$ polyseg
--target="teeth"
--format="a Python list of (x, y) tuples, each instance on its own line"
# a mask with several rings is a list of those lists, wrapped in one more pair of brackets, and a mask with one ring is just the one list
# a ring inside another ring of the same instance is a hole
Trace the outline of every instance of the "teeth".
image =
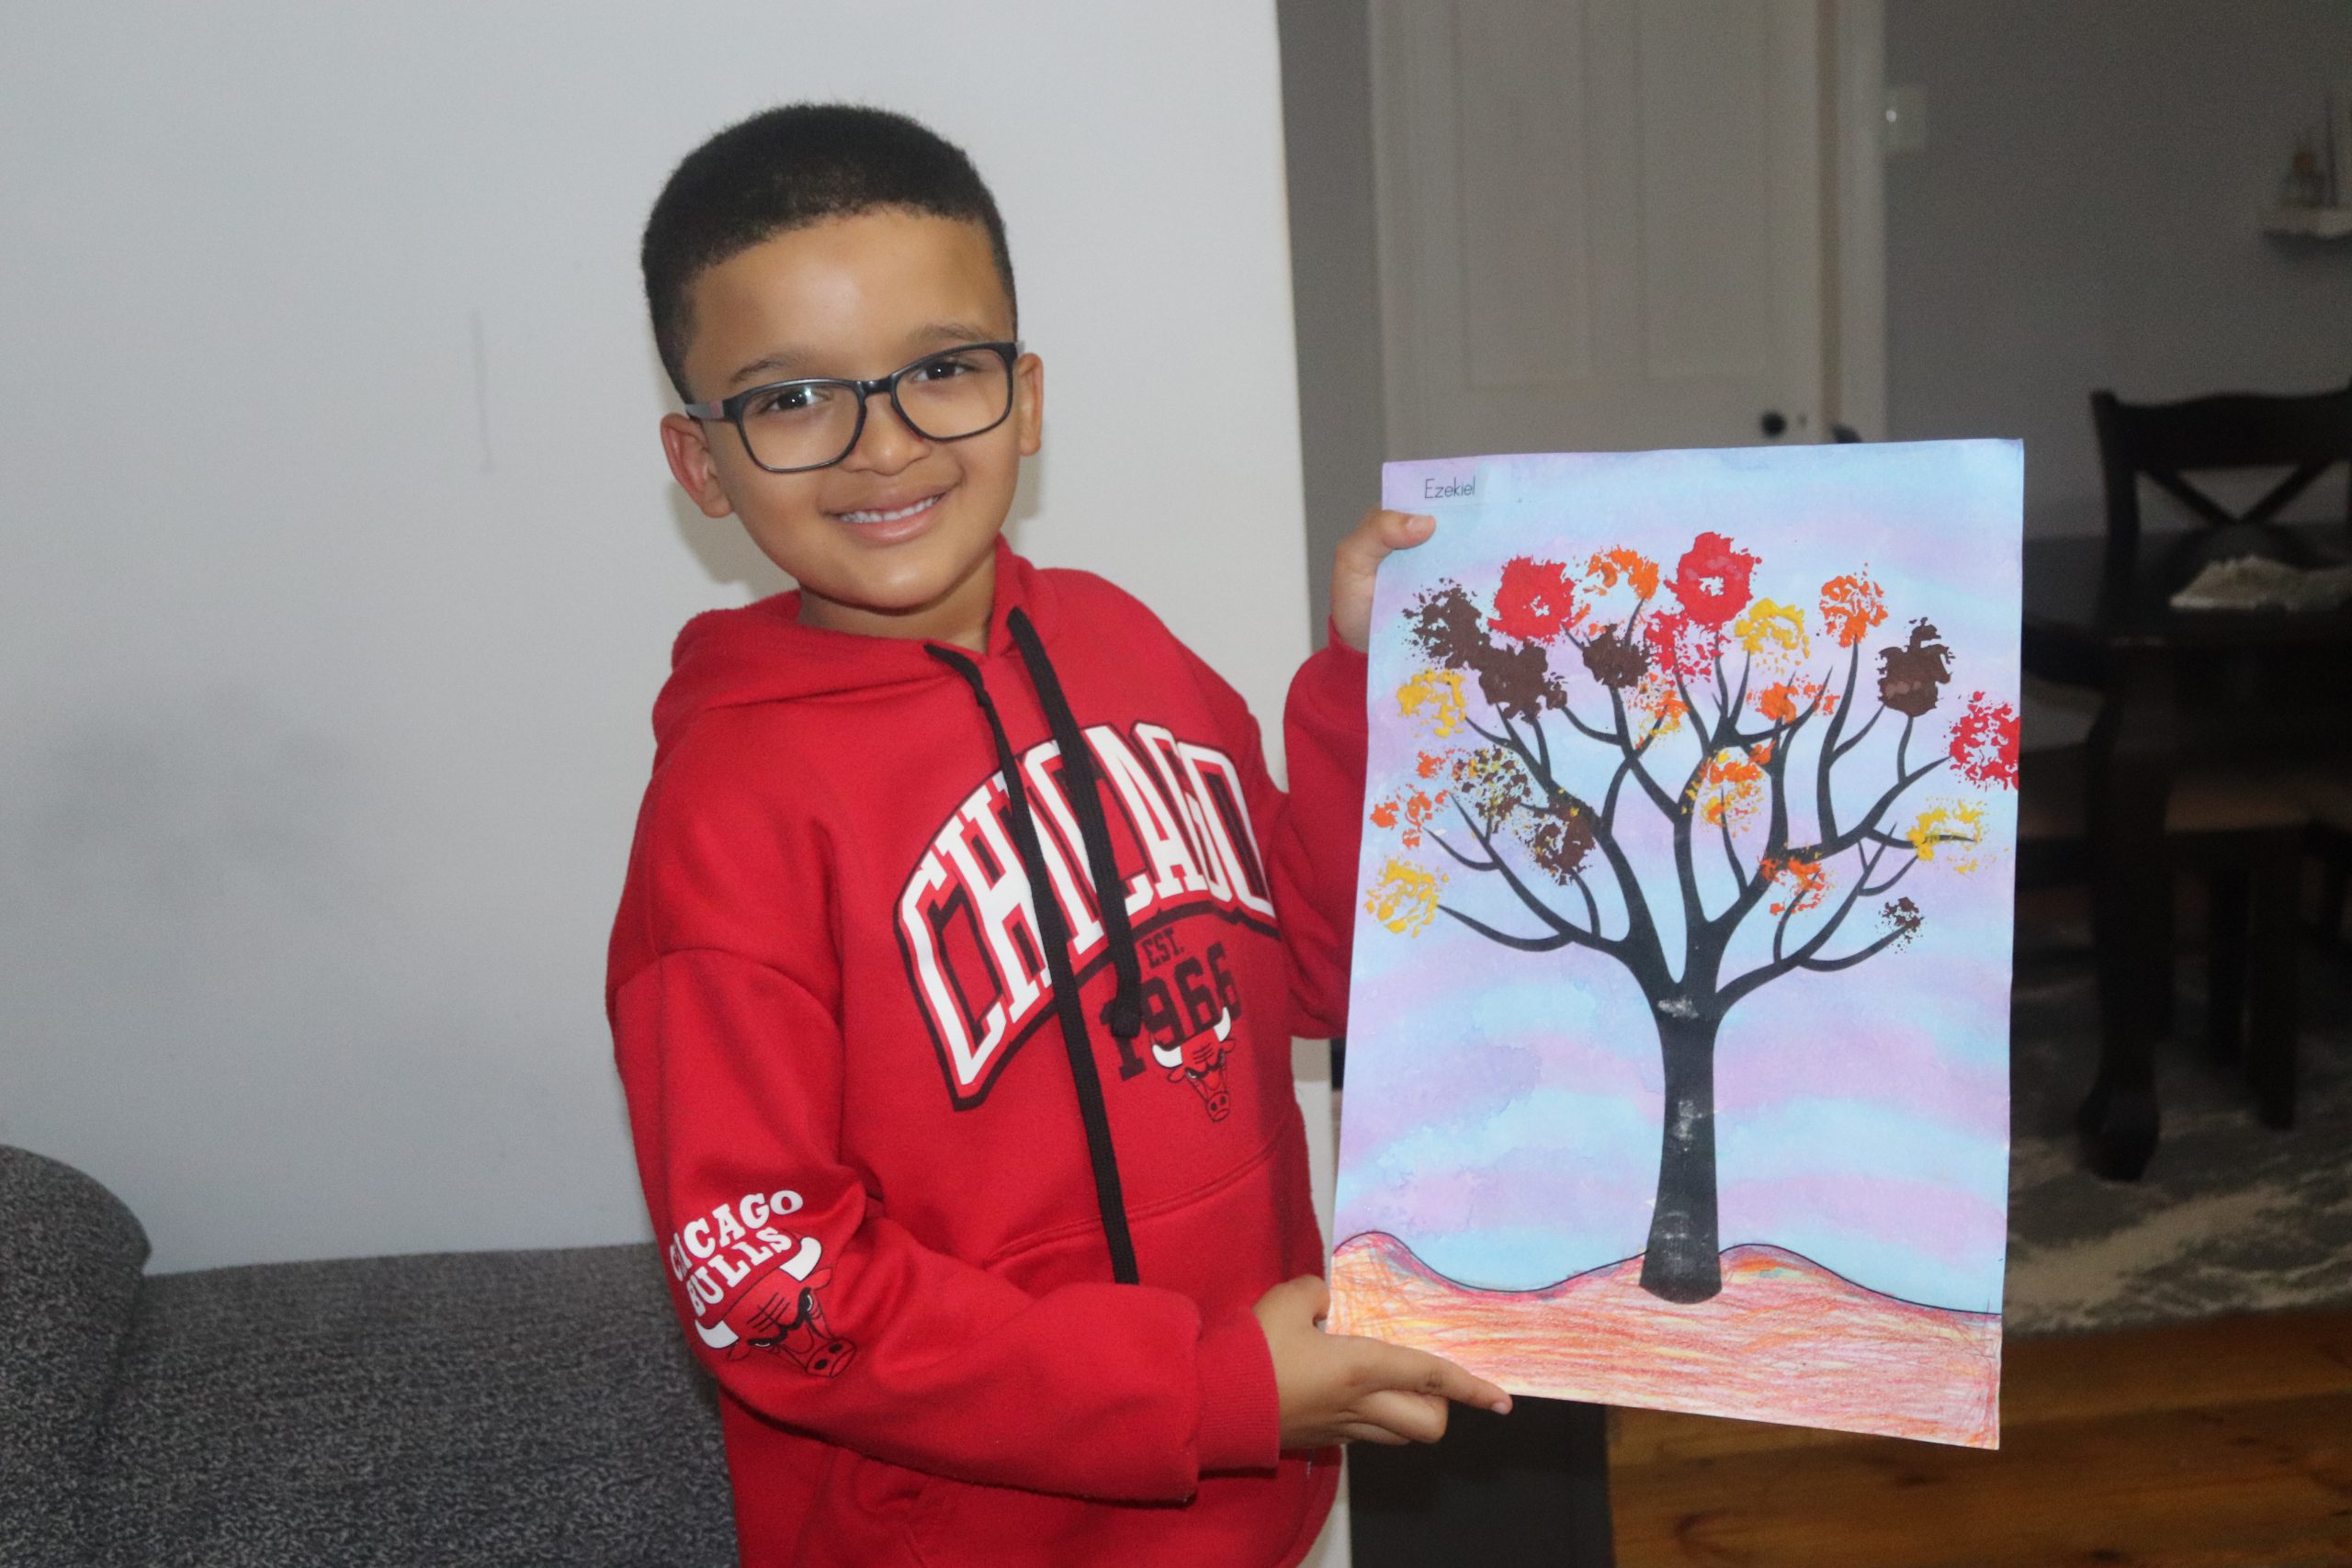
[(915, 515), (932, 507), (939, 498), (932, 496), (899, 509), (886, 511), (868, 510), (845, 512), (840, 514), (844, 522), (858, 525), (893, 522)]

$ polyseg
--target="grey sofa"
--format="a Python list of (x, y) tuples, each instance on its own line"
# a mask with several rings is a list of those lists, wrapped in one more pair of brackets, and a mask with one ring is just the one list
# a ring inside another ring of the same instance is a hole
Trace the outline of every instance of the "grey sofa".
[(8, 1568), (416, 1568), (444, 1564), (723, 1568), (736, 1554), (712, 1391), (683, 1347), (650, 1246), (421, 1256), (242, 1267), (146, 1278), (147, 1239), (134, 1216), (104, 1187), (68, 1165), (0, 1145), (0, 1563)]

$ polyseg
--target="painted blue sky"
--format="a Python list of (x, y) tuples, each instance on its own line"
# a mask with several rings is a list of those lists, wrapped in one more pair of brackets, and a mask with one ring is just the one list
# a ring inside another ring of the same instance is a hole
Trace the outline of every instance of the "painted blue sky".
[[(1997, 1312), (2004, 1255), (2012, 795), (1937, 775), (1913, 788), (1896, 827), (1940, 801), (1981, 803), (1995, 854), (1972, 874), (1924, 862), (1900, 886), (1926, 913), (1916, 939), (1838, 975), (1791, 974), (1741, 1001), (1724, 1021), (1716, 1061), (1722, 1243), (1784, 1246), (1876, 1291), (1941, 1306)], [(1530, 955), (1490, 942), (1445, 918), (1406, 938), (1359, 914), (1336, 1236), (1383, 1229), (1452, 1278), (1489, 1288), (1532, 1289), (1642, 1250), (1657, 1178), (1662, 1084), (1655, 1028), (1640, 989), (1614, 960), (1579, 948)], [(1403, 606), (1442, 579), (1456, 580), (1488, 603), (1503, 560), (1520, 554), (1576, 563), (1621, 545), (1657, 559), (1667, 577), (1701, 531), (1719, 532), (1758, 557), (1755, 594), (1804, 608), (1816, 638), (1796, 672), (1844, 671), (1844, 654), (1820, 637), (1814, 607), (1828, 578), (1864, 570), (1883, 587), (1889, 619), (1866, 640), (1855, 721), (1876, 708), (1877, 650), (1904, 642), (1914, 619), (1929, 619), (1954, 653), (1952, 682), (1913, 735), (1910, 761), (1937, 754), (1970, 692), (2016, 700), (2021, 453), (2013, 442), (1956, 442), (1471, 459), (1388, 466), (1385, 503), (1440, 518), (1436, 537), (1383, 566), (1371, 680), (1373, 796), (1411, 779), (1415, 756), (1437, 743), (1398, 712), (1394, 692), (1425, 662), (1403, 637)], [(1681, 930), (1664, 819), (1628, 789), (1619, 829), (1675, 952)], [(1496, 876), (1464, 871), (1426, 848), (1412, 859), (1451, 874), (1443, 901), (1498, 928), (1533, 934), (1536, 922)], [(1839, 811), (1849, 817), (1892, 779), (1896, 725), (1885, 722), (1838, 766)], [(1547, 729), (1564, 784), (1597, 795), (1617, 756), (1553, 716)], [(1571, 648), (1553, 657), (1579, 713), (1605, 723), (1607, 706)], [(1759, 909), (1734, 942), (1727, 976), (1766, 957), (1771, 920)], [(1657, 773), (1678, 784), (1699, 758), (1688, 733), (1658, 741)], [(1719, 851), (1700, 862), (1709, 911), (1727, 901), (1730, 877)], [(1396, 834), (1366, 830), (1364, 886), (1398, 850)], [(1859, 908), (1824, 956), (1859, 945), (1882, 928)], [(1795, 794), (1792, 828), (1811, 832), (1810, 792)], [(1790, 770), (1810, 779), (1812, 753), (1801, 740)], [(1468, 480), (1469, 498), (1432, 497)]]

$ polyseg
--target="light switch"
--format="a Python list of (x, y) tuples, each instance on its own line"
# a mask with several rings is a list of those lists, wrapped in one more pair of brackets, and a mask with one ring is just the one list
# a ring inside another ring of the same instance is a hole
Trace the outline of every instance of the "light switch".
[(1923, 85), (1889, 86), (1884, 96), (1883, 149), (1889, 156), (1924, 151), (1927, 145), (1927, 95)]

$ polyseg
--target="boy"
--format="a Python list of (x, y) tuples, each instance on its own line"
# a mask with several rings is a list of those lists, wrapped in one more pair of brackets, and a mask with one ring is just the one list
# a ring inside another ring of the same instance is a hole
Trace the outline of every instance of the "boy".
[(964, 154), (907, 118), (865, 108), (801, 106), (768, 112), (714, 138), (676, 170), (650, 217), (642, 255), (657, 343), (686, 408), (662, 423), (672, 473), (709, 517), (735, 516), (799, 591), (690, 622), (654, 714), (658, 748), (612, 942), (607, 998), (640, 1170), (679, 1312), (716, 1378), (746, 1563), (1294, 1563), (1313, 1541), (1336, 1483), (1336, 1442), (1435, 1439), (1450, 1396), (1503, 1409), (1502, 1393), (1436, 1357), (1318, 1330), (1324, 1295), (1287, 1041), (1340, 1029), (1363, 743), (1363, 641), (1374, 566), (1433, 524), (1374, 513), (1340, 552), (1333, 645), (1303, 668), (1289, 705), (1295, 803), (1272, 787), (1241, 700), (1136, 602), (1094, 577), (1031, 568), (1000, 539), (1022, 457), (1039, 449), (1043, 367), (1017, 345), (1012, 272), (995, 205)]

